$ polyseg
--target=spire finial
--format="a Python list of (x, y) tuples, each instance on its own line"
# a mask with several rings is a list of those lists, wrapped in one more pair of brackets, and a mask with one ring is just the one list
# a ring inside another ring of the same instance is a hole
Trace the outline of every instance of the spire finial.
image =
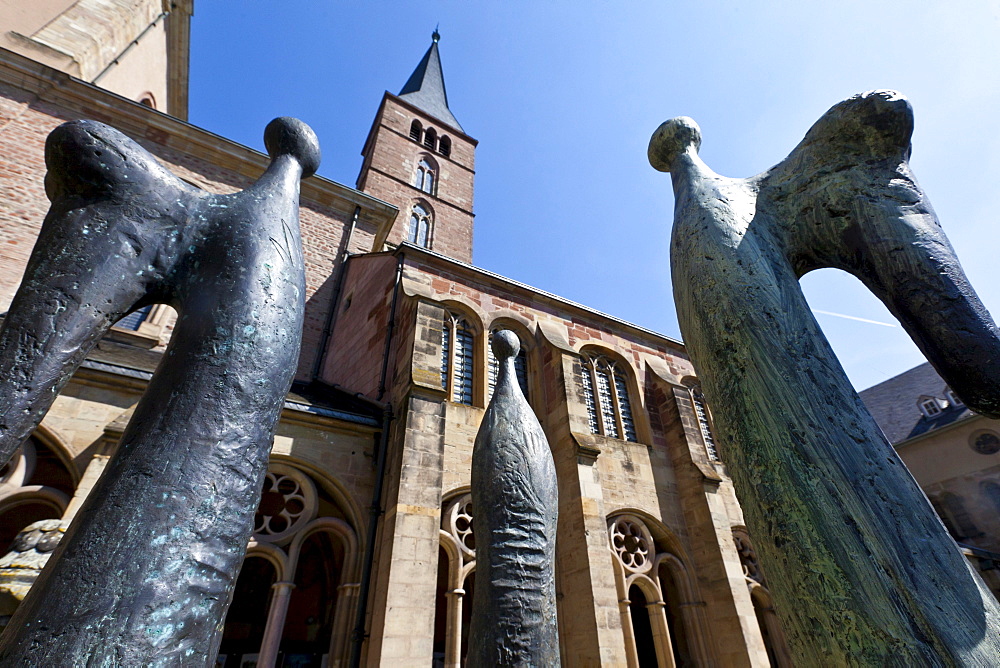
[(432, 42), (434, 43), (438, 43), (440, 39), (439, 28), (439, 24), (437, 24), (433, 33), (432, 34)]

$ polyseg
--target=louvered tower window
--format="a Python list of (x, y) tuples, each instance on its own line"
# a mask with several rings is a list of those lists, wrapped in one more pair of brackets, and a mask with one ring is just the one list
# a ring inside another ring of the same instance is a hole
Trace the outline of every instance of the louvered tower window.
[(474, 352), (474, 334), (465, 319), (456, 314), (446, 311), (442, 337), (442, 349), (441, 372), (442, 388), (446, 390), (451, 401), (469, 405), (473, 404)]
[(424, 134), (424, 138), (423, 142), (424, 146), (432, 150), (435, 150), (437, 146), (437, 135), (436, 131), (432, 128), (427, 128)]
[[(514, 360), (514, 368), (517, 381), (526, 399), (529, 397), (528, 387), (528, 383), (526, 353), (523, 345)], [(491, 345), (487, 345), (488, 357), (488, 399), (492, 398), (498, 377), (499, 369), (499, 364), (493, 353)], [(493, 332), (503, 329), (498, 327), (493, 329), (490, 333), (489, 341), (491, 344)]]
[(422, 129), (421, 123), (415, 119), (411, 123), (409, 135), (412, 140), (419, 142), (421, 141)]
[(585, 355), (582, 359), (582, 377), (585, 400), (587, 404), (589, 426), (592, 433), (635, 442), (637, 439), (627, 386), (627, 378), (623, 369), (613, 361), (603, 356)]
[(447, 157), (451, 156), (450, 155), (451, 149), (451, 142), (450, 138), (446, 136), (442, 136), (439, 141), (439, 153)]

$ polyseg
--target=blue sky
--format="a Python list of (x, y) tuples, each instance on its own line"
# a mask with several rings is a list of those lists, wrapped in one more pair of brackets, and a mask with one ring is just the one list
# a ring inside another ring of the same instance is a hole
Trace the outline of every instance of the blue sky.
[[(996, 221), (991, 200), (1000, 180), (1000, 136), (995, 125), (1000, 102), (1000, 2), (746, 2), (444, 1), (198, 0), (193, 20), (190, 122), (261, 150), (263, 126), (274, 116), (293, 115), (313, 125), (325, 151), (321, 175), (353, 186), (361, 161), (359, 153), (384, 89), (397, 93), (429, 45), (431, 31), (440, 23), (442, 60), (451, 109), (469, 134), (477, 138), (475, 260), (477, 265), (679, 339), (670, 286), (668, 252), (673, 203), (669, 175), (653, 172), (644, 157), (651, 132), (663, 121), (679, 114), (694, 117), (703, 131), (702, 157), (715, 171), (730, 176), (751, 176), (779, 162), (826, 109), (852, 93), (890, 87), (908, 95), (917, 115), (911, 164), (988, 310), (1000, 316)], [(895, 320), (853, 277), (824, 269), (803, 278), (805, 293), (855, 386), (861, 389), (904, 371), (923, 359), (901, 328), (828, 315), (832, 312), (894, 326)]]

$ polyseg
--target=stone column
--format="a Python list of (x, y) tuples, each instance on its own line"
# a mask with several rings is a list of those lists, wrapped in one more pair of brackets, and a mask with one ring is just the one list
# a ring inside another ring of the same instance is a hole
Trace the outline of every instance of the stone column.
[(338, 599), (334, 616), (334, 623), (329, 652), (329, 666), (335, 668), (345, 664), (346, 658), (349, 625), (353, 621), (356, 607), (359, 583), (346, 583), (338, 586)]
[(651, 624), (658, 665), (664, 668), (675, 668), (675, 663), (669, 627), (665, 612), (666, 603), (662, 599), (647, 604), (646, 608)]
[(295, 585), (292, 581), (278, 581), (273, 584), (274, 594), (270, 608), (264, 632), (257, 665), (263, 668), (271, 668), (275, 665), (284, 628), (284, 624), (291, 592)]
[(463, 588), (457, 588), (448, 592), (446, 629), (445, 668), (461, 668), (461, 639), (463, 600), (465, 592)]
[(618, 601), (619, 611), (624, 640), (625, 650), (625, 656), (627, 664), (630, 668), (638, 665), (637, 652), (634, 631), (632, 623), (630, 607), (631, 601), (626, 597)]

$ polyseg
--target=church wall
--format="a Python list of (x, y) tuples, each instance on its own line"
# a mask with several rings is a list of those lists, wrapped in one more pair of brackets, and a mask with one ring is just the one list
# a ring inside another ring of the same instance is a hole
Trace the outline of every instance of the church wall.
[[(623, 513), (637, 513), (664, 536), (660, 539), (685, 565), (689, 576), (685, 604), (691, 606), (688, 644), (699, 662), (723, 661), (725, 665), (757, 665), (767, 657), (732, 532), (742, 524), (732, 487), (720, 464), (710, 462), (683, 379), (693, 376), (689, 363), (672, 343), (590, 313), (584, 314), (528, 290), (516, 289), (486, 275), (405, 248), (404, 292), (420, 305), (446, 307), (465, 316), (475, 334), (476, 380), (472, 407), (443, 400), (444, 433), (432, 466), (422, 457), (413, 463), (430, 473), (441, 461), (432, 486), (444, 498), (468, 489), (472, 447), (486, 404), (486, 333), (495, 322), (512, 326), (528, 345), (530, 400), (545, 427), (556, 460), (560, 486), (560, 506), (558, 586), (561, 612), (560, 621), (568, 665), (617, 664), (626, 662), (619, 598), (608, 542), (608, 517)], [(580, 377), (579, 351), (600, 351), (628, 364), (632, 407), (639, 443), (590, 434)], [(413, 356), (413, 379), (426, 375), (428, 389), (440, 382), (441, 334), (432, 314), (418, 324), (414, 336), (425, 348)]]
[[(47, 100), (51, 88), (38, 81), (40, 95), (6, 83), (5, 79), (16, 78), (18, 72), (3, 67), (5, 58), (0, 58), (0, 222), (0, 261), (5, 269), (0, 275), (0, 310), (8, 308), (21, 277), (49, 203), (44, 192), (44, 145), (46, 136), (63, 121), (84, 118), (102, 121), (124, 131), (150, 151), (177, 176), (211, 193), (231, 193), (250, 186), (266, 165), (266, 159), (239, 145), (216, 145), (210, 153), (200, 146), (199, 130), (162, 116), (147, 108), (88, 87), (89, 97)], [(369, 202), (357, 193), (350, 201), (330, 192), (332, 183), (314, 178), (304, 182), (300, 212), (306, 272), (306, 307), (303, 346), (297, 377), (304, 380), (310, 376), (330, 304), (341, 255), (345, 250), (356, 253), (370, 251), (376, 228), (395, 212), (381, 203)], [(357, 206), (363, 206), (348, 249), (344, 249), (345, 232)], [(161, 347), (170, 338), (173, 317), (166, 318), (158, 332)], [(6, 56), (13, 66), (21, 65), (11, 53)]]
[(377, 394), (392, 297), (393, 282), (397, 264), (396, 258), (386, 253), (352, 258), (348, 263), (335, 323), (322, 375), (323, 379), (374, 399)]
[(140, 101), (151, 98), (153, 108), (163, 112), (167, 112), (167, 73), (168, 69), (166, 21), (161, 20), (153, 28), (146, 33), (136, 46), (126, 53), (98, 82), (102, 87), (133, 100)]

